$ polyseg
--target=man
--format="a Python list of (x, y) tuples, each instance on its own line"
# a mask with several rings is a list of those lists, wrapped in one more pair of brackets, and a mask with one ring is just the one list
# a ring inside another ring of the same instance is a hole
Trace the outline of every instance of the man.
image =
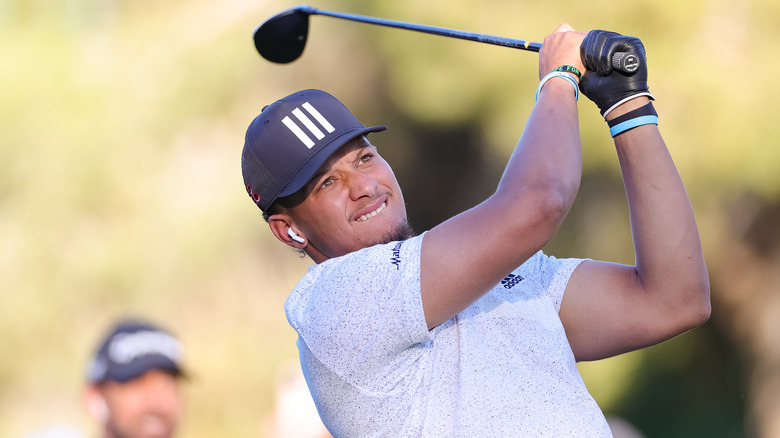
[(103, 438), (160, 438), (173, 436), (181, 414), (182, 406), (180, 391), (180, 380), (184, 375), (181, 363), (182, 349), (181, 343), (167, 332), (149, 323), (132, 320), (119, 321), (107, 336), (90, 362), (87, 373), (88, 384), (84, 396), (88, 411), (93, 418), (101, 424)]
[[(365, 137), (386, 127), (364, 127), (336, 98), (317, 90), (303, 90), (271, 104), (249, 126), (241, 160), (246, 189), (279, 241), (305, 252), (315, 263), (284, 304), (289, 321), (299, 334), (298, 345), (302, 367), (322, 420), (335, 437), (380, 436), (471, 437), (497, 436), (594, 437), (612, 435), (603, 415), (588, 392), (576, 368), (576, 361), (605, 358), (661, 342), (702, 324), (710, 314), (708, 277), (692, 209), (677, 172), (659, 132), (649, 92), (644, 48), (638, 39), (599, 30), (584, 34), (563, 25), (545, 39), (539, 57), (540, 80), (536, 104), (495, 193), (480, 204), (415, 237), (407, 222), (402, 192), (391, 169)], [(611, 127), (628, 198), (637, 265), (631, 266), (581, 259), (556, 259), (540, 252), (562, 223), (578, 191), (581, 173), (581, 150), (576, 99), (580, 90), (598, 105)], [(632, 75), (612, 71), (611, 60), (615, 51), (637, 55), (639, 67)]]

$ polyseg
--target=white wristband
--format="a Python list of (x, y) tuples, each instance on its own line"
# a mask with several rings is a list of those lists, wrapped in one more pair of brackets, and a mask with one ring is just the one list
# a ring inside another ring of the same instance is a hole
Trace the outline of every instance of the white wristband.
[(577, 81), (569, 73), (565, 73), (561, 71), (552, 71), (542, 78), (537, 88), (535, 97), (535, 101), (537, 101), (541, 90), (544, 84), (549, 80), (556, 77), (564, 79), (570, 83), (574, 87), (575, 95), (575, 101), (578, 101), (579, 95), (579, 87)]

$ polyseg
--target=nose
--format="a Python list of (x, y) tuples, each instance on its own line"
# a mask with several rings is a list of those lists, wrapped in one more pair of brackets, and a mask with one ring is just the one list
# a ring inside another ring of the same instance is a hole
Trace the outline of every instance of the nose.
[(350, 172), (349, 179), (350, 196), (354, 201), (364, 196), (373, 196), (376, 192), (378, 182), (373, 176), (356, 169)]
[(152, 371), (143, 376), (143, 388), (145, 395), (145, 401), (148, 412), (154, 412), (160, 414), (165, 414), (175, 417), (180, 407), (179, 383), (176, 377), (163, 372)]

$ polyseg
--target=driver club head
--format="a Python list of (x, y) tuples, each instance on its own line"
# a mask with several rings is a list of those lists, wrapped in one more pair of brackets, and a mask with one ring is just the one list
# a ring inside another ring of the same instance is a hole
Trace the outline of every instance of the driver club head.
[(309, 23), (310, 7), (303, 5), (285, 10), (263, 22), (254, 32), (254, 41), (256, 49), (261, 56), (269, 61), (277, 63), (289, 63), (300, 57), (306, 45)]

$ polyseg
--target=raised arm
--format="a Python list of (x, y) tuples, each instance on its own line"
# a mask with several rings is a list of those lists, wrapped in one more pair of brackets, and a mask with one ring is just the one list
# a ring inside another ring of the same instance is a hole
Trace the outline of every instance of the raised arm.
[[(543, 247), (556, 231), (568, 212), (578, 190), (581, 174), (581, 150), (575, 89), (568, 79), (556, 77), (545, 82), (519, 142), (509, 161), (496, 192), (481, 204), (444, 222), (427, 233), (422, 243), (421, 266), (422, 303), (429, 329), (443, 323), (473, 303), (514, 269)], [(579, 54), (580, 43), (584, 35), (572, 32), (568, 25), (563, 25), (544, 40), (539, 59), (540, 78), (559, 66), (568, 65), (583, 69)]]
[[(565, 291), (560, 314), (577, 360), (594, 360), (622, 353), (658, 343), (691, 329), (706, 321), (710, 314), (709, 281), (694, 214), (682, 182), (653, 117), (652, 105), (647, 95), (647, 76), (644, 49), (639, 40), (593, 30), (583, 44), (588, 70), (582, 83), (582, 91), (598, 105), (613, 129), (614, 139), (627, 196), (635, 254), (635, 267), (587, 260), (575, 270)], [(636, 76), (627, 77), (615, 72), (598, 76), (599, 63), (615, 49), (614, 44), (626, 51), (626, 44), (639, 55), (643, 66)]]

